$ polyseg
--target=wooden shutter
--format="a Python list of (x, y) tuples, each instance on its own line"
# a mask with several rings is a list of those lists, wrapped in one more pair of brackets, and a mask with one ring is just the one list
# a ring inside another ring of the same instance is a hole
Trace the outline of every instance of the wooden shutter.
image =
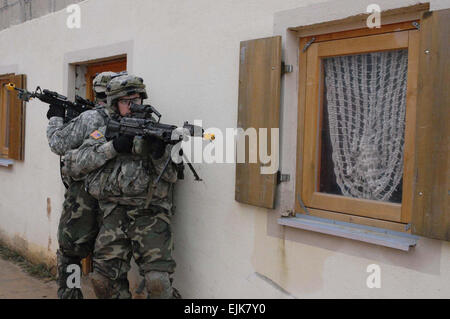
[(421, 20), (420, 31), (421, 43), (419, 57), (419, 68), (417, 114), (417, 138), (416, 157), (417, 165), (416, 186), (412, 219), (412, 233), (432, 238), (450, 241), (450, 215), (448, 198), (450, 189), (448, 152), (449, 140), (449, 107), (450, 103), (449, 94), (450, 73), (449, 68), (450, 59), (449, 50), (450, 26), (450, 9), (431, 12), (426, 12)]
[[(24, 102), (18, 98), (16, 93), (10, 94), (9, 122), (9, 143), (8, 158), (15, 160), (22, 161), (24, 160), (25, 115), (25, 109)], [(17, 88), (26, 88), (26, 75), (12, 75), (11, 78), (11, 82), (15, 84)]]
[[(271, 150), (271, 143), (270, 128), (279, 128), (280, 93), (281, 69), (281, 36), (241, 42), (240, 53), (239, 95), (238, 108), (238, 127), (243, 129), (254, 128), (259, 132), (258, 128), (268, 128), (268, 153), (279, 150)], [(274, 208), (277, 174), (261, 175), (261, 165), (258, 154), (258, 163), (250, 164), (247, 157), (246, 163), (236, 163), (236, 180), (235, 199), (239, 202), (261, 207)], [(248, 140), (245, 149), (247, 156), (249, 152)]]

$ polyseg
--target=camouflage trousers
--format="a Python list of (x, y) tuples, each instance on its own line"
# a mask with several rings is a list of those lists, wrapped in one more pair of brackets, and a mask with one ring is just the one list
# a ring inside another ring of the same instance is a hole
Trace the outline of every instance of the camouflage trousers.
[(97, 297), (103, 299), (124, 299), (131, 298), (127, 276), (130, 266), (131, 256), (139, 267), (140, 274), (145, 278), (147, 291), (150, 299), (152, 286), (148, 281), (153, 274), (160, 274), (167, 277), (164, 283), (171, 292), (172, 277), (176, 264), (172, 257), (173, 245), (173, 239), (171, 227), (171, 216), (165, 209), (153, 206), (149, 209), (140, 209), (136, 207), (118, 205), (111, 213), (104, 217), (95, 245), (93, 263), (94, 261), (94, 273), (91, 277)]
[(57, 253), (58, 279), (58, 297), (61, 299), (83, 299), (81, 289), (67, 287), (67, 278), (71, 274), (67, 272), (67, 267), (74, 264), (81, 267), (81, 260), (93, 252), (95, 241), (99, 230), (98, 211), (98, 202), (84, 190), (83, 182), (72, 182), (66, 191), (62, 214), (59, 222), (58, 231), (58, 237), (59, 249)]

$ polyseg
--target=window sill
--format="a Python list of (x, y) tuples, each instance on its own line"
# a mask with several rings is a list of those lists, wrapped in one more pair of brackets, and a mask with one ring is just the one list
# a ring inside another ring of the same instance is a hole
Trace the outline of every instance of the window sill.
[(299, 214), (295, 217), (283, 218), (278, 219), (278, 224), (291, 227), (327, 234), (336, 236), (365, 242), (377, 245), (388, 247), (405, 251), (409, 251), (410, 247), (414, 247), (419, 239), (419, 237), (410, 234), (392, 231), (380, 228), (349, 223)]
[(6, 167), (13, 166), (14, 162), (13, 160), (5, 159), (1, 159), (0, 157), (0, 167)]

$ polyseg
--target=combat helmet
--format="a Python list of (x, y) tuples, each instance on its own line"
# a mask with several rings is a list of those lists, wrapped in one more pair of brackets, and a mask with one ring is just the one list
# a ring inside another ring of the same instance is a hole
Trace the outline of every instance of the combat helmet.
[(148, 97), (145, 85), (143, 79), (134, 75), (123, 75), (114, 78), (110, 81), (106, 88), (107, 103), (110, 107), (114, 106), (119, 98), (135, 94), (139, 94), (142, 99), (147, 99)]
[(106, 103), (107, 99), (106, 92), (106, 88), (108, 84), (113, 78), (124, 75), (128, 75), (126, 71), (118, 73), (107, 71), (109, 72), (104, 72), (97, 74), (95, 78), (93, 80), (93, 90), (95, 94), (96, 102), (102, 102)]

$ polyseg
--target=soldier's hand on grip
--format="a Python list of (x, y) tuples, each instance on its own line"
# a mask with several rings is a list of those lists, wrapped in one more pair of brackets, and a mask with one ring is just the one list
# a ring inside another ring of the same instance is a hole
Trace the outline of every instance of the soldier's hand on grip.
[(54, 104), (51, 104), (47, 113), (47, 117), (49, 120), (53, 117), (59, 117), (64, 118), (65, 114), (65, 110), (63, 106)]
[(149, 149), (150, 153), (154, 159), (159, 159), (163, 156), (165, 152), (166, 144), (160, 139), (154, 136), (147, 136), (146, 139)]
[(113, 140), (113, 145), (115, 149), (118, 153), (132, 153), (133, 143), (134, 137), (130, 136), (122, 135), (121, 135)]

